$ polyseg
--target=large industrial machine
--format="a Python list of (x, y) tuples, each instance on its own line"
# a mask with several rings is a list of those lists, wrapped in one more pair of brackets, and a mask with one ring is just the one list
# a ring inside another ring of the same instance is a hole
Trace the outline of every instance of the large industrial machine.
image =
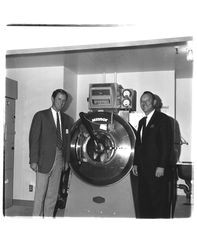
[(65, 216), (77, 216), (132, 217), (136, 217), (136, 208), (134, 202), (133, 192), (129, 173), (133, 163), (135, 140), (135, 134), (134, 130), (126, 118), (128, 113), (136, 110), (136, 91), (129, 89), (125, 89), (120, 85), (116, 83), (104, 83), (102, 84), (90, 84), (89, 91), (89, 113), (79, 113), (80, 118), (73, 126), (70, 133), (71, 138), (70, 147), (70, 166), (72, 170), (70, 175), (68, 197), (65, 212)]

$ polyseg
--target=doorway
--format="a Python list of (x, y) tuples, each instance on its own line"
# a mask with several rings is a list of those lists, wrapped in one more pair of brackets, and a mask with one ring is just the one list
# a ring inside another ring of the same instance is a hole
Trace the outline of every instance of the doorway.
[(6, 79), (6, 88), (5, 107), (5, 115), (4, 136), (4, 165), (3, 163), (4, 168), (3, 171), (4, 171), (3, 175), (4, 179), (3, 192), (3, 213), (5, 213), (5, 209), (13, 205), (13, 186), (14, 164), (14, 152), (15, 144), (14, 146), (15, 132), (15, 102), (17, 98), (17, 82), (11, 79), (7, 78)]

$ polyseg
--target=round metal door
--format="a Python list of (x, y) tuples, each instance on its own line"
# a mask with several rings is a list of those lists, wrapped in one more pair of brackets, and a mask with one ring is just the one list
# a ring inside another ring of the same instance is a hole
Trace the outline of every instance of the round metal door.
[(133, 162), (135, 139), (135, 135), (131, 126), (124, 119), (117, 115), (109, 112), (91, 112), (79, 117), (81, 117), (73, 126), (71, 130), (70, 155), (70, 165), (76, 175), (82, 180), (92, 185), (101, 186), (109, 185), (122, 179), (131, 169)]

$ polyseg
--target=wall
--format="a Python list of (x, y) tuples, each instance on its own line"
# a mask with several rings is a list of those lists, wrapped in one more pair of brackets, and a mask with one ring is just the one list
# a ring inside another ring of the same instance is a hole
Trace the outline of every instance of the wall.
[(29, 184), (35, 185), (35, 173), (30, 169), (29, 164), (29, 146), (28, 141), (29, 131), (31, 123), (33, 116), (38, 110), (50, 108), (51, 104), (51, 94), (54, 89), (63, 87), (64, 75), (64, 67), (44, 67), (42, 68), (25, 68), (19, 69), (19, 68), (7, 70), (7, 77), (12, 79), (18, 81), (18, 98), (16, 102), (16, 127), (15, 146), (14, 169), (14, 188), (13, 199), (29, 200), (33, 200), (34, 192), (29, 192)]
[(192, 79), (177, 79), (176, 84), (176, 120), (178, 121), (180, 129), (181, 135), (188, 143), (188, 145), (184, 144), (181, 146), (181, 150), (180, 161), (192, 161), (192, 157), (191, 153), (192, 147)]
[(69, 102), (69, 106), (67, 110), (66, 109), (66, 113), (72, 117), (75, 121), (76, 115), (76, 110), (77, 102), (76, 98), (77, 88), (77, 74), (73, 72), (67, 68), (64, 68), (64, 88), (70, 95)]

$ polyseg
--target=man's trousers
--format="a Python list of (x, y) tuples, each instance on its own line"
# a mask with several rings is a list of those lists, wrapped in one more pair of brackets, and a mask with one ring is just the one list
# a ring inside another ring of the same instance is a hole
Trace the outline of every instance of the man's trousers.
[(51, 171), (48, 173), (41, 173), (37, 172), (36, 175), (36, 184), (34, 201), (33, 216), (53, 216), (53, 214), (57, 199), (59, 187), (61, 172), (63, 167), (63, 163), (62, 152), (57, 147), (56, 152), (56, 154), (54, 162)]

